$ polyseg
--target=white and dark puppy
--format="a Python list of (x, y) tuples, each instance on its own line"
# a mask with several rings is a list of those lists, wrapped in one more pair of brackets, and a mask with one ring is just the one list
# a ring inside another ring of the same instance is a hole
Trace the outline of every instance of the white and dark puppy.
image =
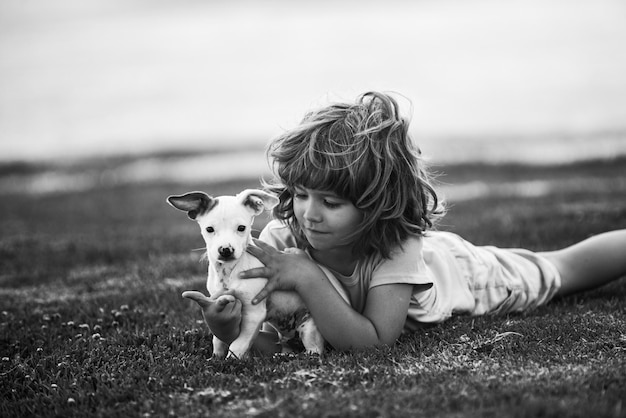
[(266, 299), (254, 306), (251, 301), (267, 282), (265, 278), (247, 279), (238, 279), (238, 272), (264, 265), (245, 250), (252, 243), (251, 229), (254, 218), (265, 210), (269, 210), (278, 204), (278, 198), (261, 190), (245, 190), (235, 196), (212, 197), (202, 192), (193, 192), (178, 196), (171, 196), (167, 198), (168, 203), (179, 210), (186, 211), (189, 218), (196, 221), (199, 225), (205, 242), (209, 262), (207, 284), (207, 288), (210, 298), (196, 292), (184, 292), (182, 296), (190, 298), (201, 304), (203, 300), (219, 303), (234, 302), (236, 297), (242, 304), (242, 316), (239, 337), (229, 345), (213, 336), (213, 356), (222, 357), (226, 355), (242, 358), (248, 352), (264, 321), (268, 322), (286, 339), (292, 338), (297, 330), (307, 352), (322, 353), (324, 346), (324, 340), (308, 313), (302, 300), (296, 292), (274, 291)]

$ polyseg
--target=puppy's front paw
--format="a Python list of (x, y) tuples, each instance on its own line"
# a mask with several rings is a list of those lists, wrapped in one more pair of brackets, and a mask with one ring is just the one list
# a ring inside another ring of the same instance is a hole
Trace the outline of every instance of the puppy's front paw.
[(321, 355), (323, 353), (325, 341), (324, 341), (323, 337), (317, 328), (312, 318), (309, 318), (298, 327), (298, 332), (304, 346), (308, 354), (317, 354)]
[(212, 358), (215, 359), (221, 359), (225, 358), (228, 352), (228, 344), (219, 339), (218, 337), (214, 336), (212, 341), (213, 343), (213, 353)]

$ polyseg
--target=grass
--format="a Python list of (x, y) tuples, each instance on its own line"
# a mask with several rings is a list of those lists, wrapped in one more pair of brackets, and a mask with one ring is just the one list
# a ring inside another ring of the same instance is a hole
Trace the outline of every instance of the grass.
[[(348, 353), (330, 351), (321, 358), (302, 354), (232, 361), (211, 361), (211, 340), (195, 306), (179, 296), (184, 289), (203, 289), (206, 265), (202, 258), (202, 242), (196, 226), (164, 203), (167, 195), (201, 188), (214, 194), (233, 193), (258, 184), (252, 181), (210, 185), (147, 184), (41, 196), (3, 195), (0, 206), (0, 416), (174, 416), (265, 417), (286, 416), (317, 417), (438, 416), (443, 417), (626, 416), (626, 278), (579, 296), (562, 299), (523, 315), (460, 317), (411, 335), (403, 335), (395, 346)], [(578, 190), (570, 188), (544, 196), (499, 195), (454, 202), (440, 229), (452, 230), (478, 244), (525, 247), (538, 250), (558, 248), (599, 232), (626, 227), (626, 161), (618, 160), (556, 167), (490, 166), (473, 165), (438, 168), (447, 183), (481, 180), (492, 184), (550, 178), (572, 179), (597, 178), (613, 186)]]

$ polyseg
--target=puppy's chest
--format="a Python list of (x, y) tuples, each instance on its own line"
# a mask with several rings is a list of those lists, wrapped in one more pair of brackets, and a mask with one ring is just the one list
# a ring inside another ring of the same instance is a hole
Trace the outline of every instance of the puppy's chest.
[[(207, 290), (212, 294), (218, 294), (227, 290), (238, 290), (247, 293), (253, 293), (255, 290), (260, 291), (259, 286), (263, 287), (267, 279), (240, 279), (236, 276), (242, 271), (253, 268), (263, 266), (259, 261), (244, 253), (244, 255), (237, 263), (226, 263), (210, 262), (207, 284)], [(254, 295), (241, 295), (246, 298), (250, 298)]]

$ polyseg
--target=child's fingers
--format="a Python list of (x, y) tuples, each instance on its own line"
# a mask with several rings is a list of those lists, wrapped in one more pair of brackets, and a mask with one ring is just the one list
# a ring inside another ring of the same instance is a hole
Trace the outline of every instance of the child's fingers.
[(239, 299), (236, 299), (233, 304), (229, 304), (230, 308), (229, 314), (230, 312), (231, 316), (233, 314), (241, 313), (242, 303)]
[(194, 301), (199, 304), (202, 308), (205, 308), (211, 305), (210, 299), (200, 292), (196, 291), (186, 291), (182, 293), (182, 297), (190, 299)]
[(256, 246), (250, 245), (248, 245), (246, 249), (247, 252), (258, 259), (263, 262), (263, 260), (266, 254), (262, 249)]
[(253, 239), (254, 245), (249, 245), (246, 250), (265, 264), (270, 261), (272, 256), (280, 253), (277, 249), (266, 243), (257, 239)]
[(223, 296), (219, 298), (218, 298), (216, 302), (217, 306), (216, 307), (216, 312), (222, 312), (226, 306), (232, 302), (236, 302), (237, 300), (236, 298), (232, 297), (227, 297)]
[(276, 249), (270, 245), (260, 240), (253, 238), (253, 241), (255, 245), (265, 251), (276, 251)]
[(252, 303), (254, 306), (263, 300), (270, 295), (270, 293), (274, 291), (276, 287), (271, 281), (267, 283), (267, 285), (253, 298)]
[(283, 250), (283, 253), (288, 254), (298, 255), (302, 255), (306, 253), (302, 250), (294, 247), (288, 247)]
[(240, 272), (238, 277), (243, 279), (256, 278), (269, 278), (271, 274), (270, 270), (266, 267), (256, 267), (258, 268), (254, 268), (244, 271)]

